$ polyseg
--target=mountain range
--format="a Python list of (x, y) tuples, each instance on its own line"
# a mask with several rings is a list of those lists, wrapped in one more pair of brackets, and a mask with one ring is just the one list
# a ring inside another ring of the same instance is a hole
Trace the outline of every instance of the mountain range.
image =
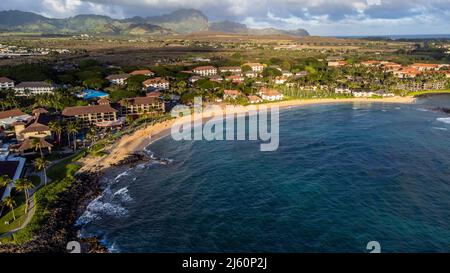
[(125, 19), (115, 19), (107, 16), (97, 15), (79, 15), (72, 17), (62, 19), (48, 18), (35, 13), (15, 10), (4, 11), (0, 11), (0, 32), (17, 32), (30, 33), (53, 34), (76, 34), (85, 33), (101, 35), (162, 35), (185, 34), (197, 32), (210, 31), (254, 35), (280, 35), (309, 36), (308, 32), (304, 29), (290, 30), (284, 30), (272, 28), (258, 29), (249, 28), (244, 24), (231, 21), (209, 22), (209, 18), (200, 11), (192, 9), (182, 9), (166, 14), (157, 16), (141, 17), (138, 16)]

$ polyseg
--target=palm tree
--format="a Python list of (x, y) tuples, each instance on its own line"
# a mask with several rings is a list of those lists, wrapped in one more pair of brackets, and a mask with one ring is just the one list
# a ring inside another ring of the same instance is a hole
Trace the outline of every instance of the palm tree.
[(68, 134), (72, 134), (73, 136), (73, 142), (74, 150), (76, 150), (76, 133), (80, 132), (79, 131), (78, 125), (74, 122), (69, 122), (67, 125), (67, 130)]
[(35, 149), (35, 150), (39, 150), (40, 152), (41, 157), (43, 157), (42, 147), (42, 143), (40, 138), (33, 138), (32, 141), (32, 147), (36, 148)]
[(20, 178), (19, 180), (18, 178), (15, 184), (15, 188), (19, 191), (24, 192), (25, 198), (25, 213), (26, 213), (28, 209), (29, 197), (29, 190), (33, 188), (33, 185), (30, 180), (24, 178)]
[(42, 157), (40, 158), (35, 159), (34, 164), (35, 168), (38, 170), (43, 170), (44, 176), (44, 184), (47, 185), (47, 178), (46, 167), (51, 163), (44, 158)]
[(11, 209), (12, 211), (14, 222), (16, 219), (14, 210), (15, 202), (12, 198), (12, 197), (9, 196), (7, 197), (3, 200), (3, 205)]
[[(0, 177), (0, 189), (3, 188), (7, 187), (8, 185), (12, 183), (12, 179), (7, 175), (3, 175), (1, 176)], [(4, 207), (3, 204), (0, 212), (0, 216), (2, 215), (3, 209)]]
[(52, 121), (50, 122), (49, 123), (49, 128), (56, 133), (57, 137), (57, 142), (60, 143), (61, 139), (62, 127), (60, 122), (56, 121)]
[(97, 134), (96, 129), (95, 131), (94, 127), (90, 127), (86, 135), (86, 140), (87, 138), (90, 142), (89, 149), (91, 149), (96, 140)]

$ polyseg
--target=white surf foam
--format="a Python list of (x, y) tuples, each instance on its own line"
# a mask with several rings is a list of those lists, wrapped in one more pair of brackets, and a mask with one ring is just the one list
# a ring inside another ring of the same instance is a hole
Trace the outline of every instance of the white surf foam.
[(129, 202), (133, 200), (129, 193), (128, 186), (126, 187), (124, 187), (118, 190), (113, 194), (115, 198), (116, 197), (119, 197), (122, 202)]
[(432, 129), (445, 131), (449, 130), (447, 128), (439, 127), (432, 127)]
[(436, 120), (440, 122), (447, 123), (445, 124), (450, 124), (450, 117), (445, 117), (447, 118), (437, 118)]

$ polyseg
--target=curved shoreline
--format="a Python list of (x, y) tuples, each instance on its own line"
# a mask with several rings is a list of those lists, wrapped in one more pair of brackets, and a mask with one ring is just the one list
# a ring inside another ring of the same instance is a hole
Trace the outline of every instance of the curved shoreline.
[[(171, 126), (176, 122), (191, 122), (193, 119), (192, 115), (174, 119), (155, 124), (139, 130), (130, 135), (123, 136), (119, 141), (106, 149), (108, 153), (101, 158), (89, 156), (81, 161), (83, 167), (78, 171), (92, 173), (105, 171), (108, 168), (116, 166), (125, 160), (129, 156), (143, 151), (148, 145), (170, 133)], [(237, 107), (233, 109), (233, 113), (238, 114), (247, 113), (251, 109), (258, 108), (262, 106), (267, 107), (278, 107), (282, 108), (303, 106), (308, 105), (333, 104), (346, 103), (386, 103), (411, 104), (415, 102), (417, 98), (411, 97), (391, 97), (389, 98), (376, 99), (372, 98), (354, 98), (332, 99), (323, 99), (289, 100)], [(201, 116), (197, 117), (205, 120), (214, 117), (215, 113), (211, 111), (209, 112), (203, 112)], [(223, 105), (216, 104), (225, 111)]]

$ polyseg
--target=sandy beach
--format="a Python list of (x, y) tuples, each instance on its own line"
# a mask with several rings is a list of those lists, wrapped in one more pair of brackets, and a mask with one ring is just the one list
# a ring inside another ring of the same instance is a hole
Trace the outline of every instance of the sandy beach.
[[(187, 116), (162, 122), (139, 130), (129, 135), (124, 136), (114, 144), (105, 148), (106, 155), (99, 157), (89, 156), (81, 160), (83, 167), (79, 170), (82, 172), (98, 172), (103, 171), (123, 160), (131, 154), (142, 151), (146, 146), (170, 133), (171, 126), (176, 122), (192, 122), (192, 116)], [(392, 97), (383, 99), (363, 98), (326, 99), (291, 100), (261, 104), (261, 106), (270, 107), (276, 106), (282, 108), (289, 107), (293, 107), (305, 105), (343, 103), (389, 103), (410, 104), (415, 102), (415, 98), (411, 97)], [(243, 106), (233, 110), (234, 113), (246, 113), (251, 109), (258, 108), (260, 105), (254, 105), (250, 106)], [(214, 117), (215, 113), (206, 111), (198, 118), (208, 119)], [(224, 109), (223, 105), (220, 106)]]

